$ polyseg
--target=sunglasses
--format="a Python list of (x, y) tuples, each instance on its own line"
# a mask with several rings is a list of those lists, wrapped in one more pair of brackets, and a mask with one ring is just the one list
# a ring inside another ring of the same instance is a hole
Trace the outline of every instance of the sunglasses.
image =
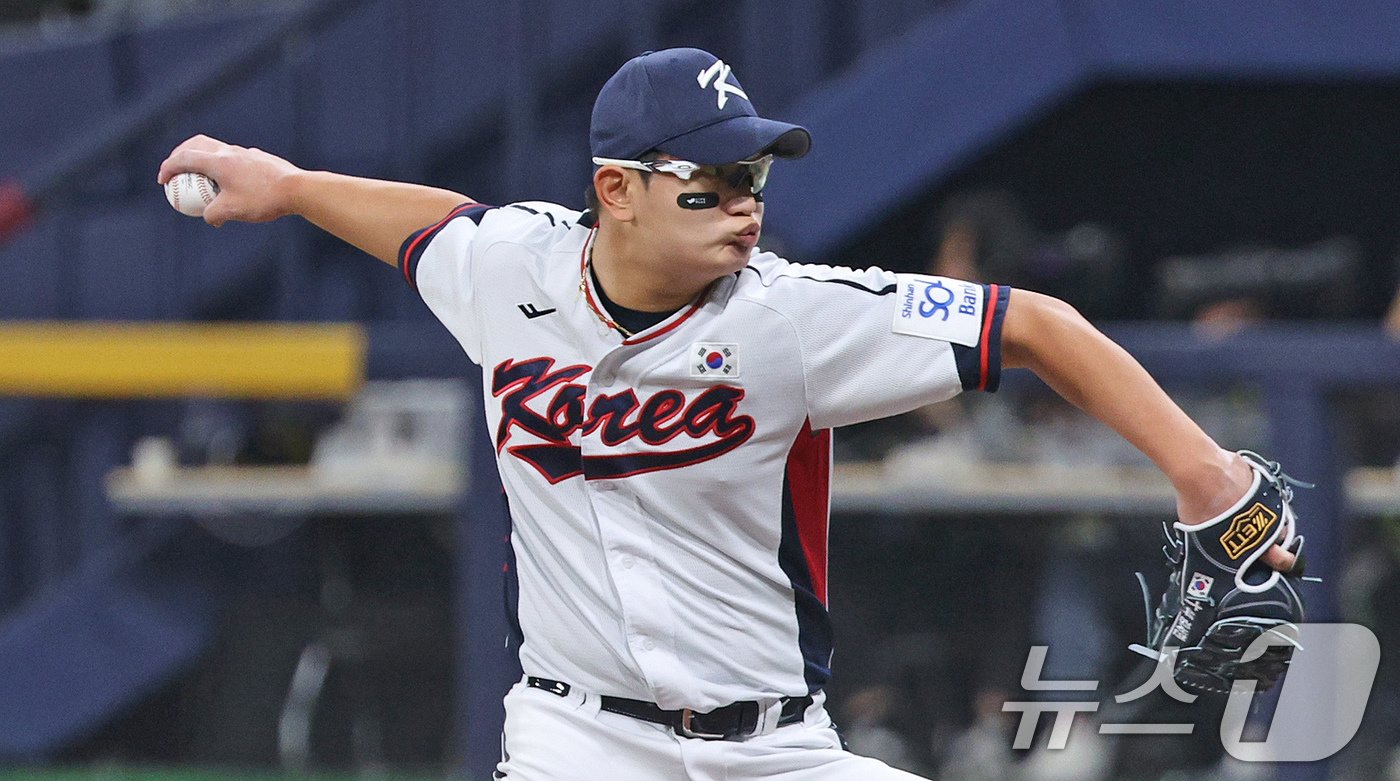
[(714, 177), (725, 182), (732, 188), (741, 188), (746, 178), (751, 181), (751, 192), (758, 196), (766, 184), (774, 155), (768, 154), (754, 159), (719, 165), (702, 165), (687, 161), (667, 159), (648, 161), (641, 161), (593, 157), (592, 162), (596, 165), (612, 165), (629, 169), (674, 175), (684, 181), (688, 181), (696, 174), (706, 177)]

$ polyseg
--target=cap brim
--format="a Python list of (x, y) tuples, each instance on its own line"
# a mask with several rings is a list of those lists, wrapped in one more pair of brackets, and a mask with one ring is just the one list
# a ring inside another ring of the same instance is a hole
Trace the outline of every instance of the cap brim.
[(753, 116), (735, 116), (664, 141), (656, 147), (661, 151), (681, 159), (705, 165), (717, 165), (749, 159), (765, 153), (788, 159), (799, 158), (807, 153), (811, 144), (810, 133), (802, 126)]

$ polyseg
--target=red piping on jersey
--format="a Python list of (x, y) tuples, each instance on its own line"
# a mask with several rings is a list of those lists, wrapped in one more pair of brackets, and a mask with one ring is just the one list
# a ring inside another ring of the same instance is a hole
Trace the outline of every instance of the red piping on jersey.
[(595, 240), (598, 228), (596, 224), (590, 231), (581, 252), (580, 263), (580, 288), (584, 294), (587, 305), (604, 324), (624, 335), (623, 345), (636, 345), (668, 333), (689, 318), (700, 309), (701, 304), (709, 290), (709, 287), (701, 294), (686, 313), (662, 329), (641, 337), (627, 336), (621, 327), (611, 319), (593, 297), (588, 280), (588, 264), (592, 246)]
[(448, 215), (438, 222), (421, 232), (407, 247), (399, 260), (405, 279), (412, 286), (414, 282), (410, 274), (408, 261), (419, 243), (433, 234), (449, 221), (466, 210), (481, 205), (476, 202), (470, 202), (454, 208)]
[(828, 428), (813, 433), (809, 419), (798, 434), (787, 460), (786, 470), (793, 512), (799, 539), (807, 564), (813, 592), (823, 605), (827, 605), (828, 542), (831, 448), (831, 432)]
[(998, 300), (999, 286), (992, 283), (989, 287), (989, 293), (980, 346), (980, 373), (978, 391), (985, 391), (988, 383), (989, 367), (989, 351), (993, 320)]
[[(682, 316), (665, 327), (659, 330), (640, 337), (630, 337), (624, 340), (624, 344), (629, 345), (639, 344), (661, 336), (676, 328), (698, 311), (701, 307), (701, 301), (706, 293), (702, 293), (699, 300), (692, 304), (690, 309)], [(708, 286), (705, 291), (708, 292)]]

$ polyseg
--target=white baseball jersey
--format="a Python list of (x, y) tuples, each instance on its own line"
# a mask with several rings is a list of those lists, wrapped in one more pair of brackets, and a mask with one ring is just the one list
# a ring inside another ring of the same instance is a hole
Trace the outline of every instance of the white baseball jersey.
[(737, 701), (802, 696), (822, 689), (830, 674), (831, 628), (827, 612), (827, 534), (831, 428), (907, 411), (969, 389), (995, 390), (1000, 373), (999, 334), (1010, 290), (942, 278), (797, 264), (756, 249), (746, 269), (716, 281), (691, 305), (630, 338), (605, 323), (603, 305), (587, 270), (594, 231), (590, 217), (556, 205), (531, 202), (496, 208), (470, 203), (406, 240), (400, 252), (401, 271), (482, 371), (487, 417), (510, 507), (523, 670), (596, 693), (653, 701), (664, 708), (706, 711)]

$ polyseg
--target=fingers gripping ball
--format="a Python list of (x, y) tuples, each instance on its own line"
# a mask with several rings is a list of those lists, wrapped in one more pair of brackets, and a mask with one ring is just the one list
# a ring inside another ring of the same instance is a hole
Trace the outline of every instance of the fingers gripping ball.
[(201, 217), (206, 207), (212, 202), (219, 192), (218, 184), (203, 174), (190, 172), (176, 175), (165, 184), (165, 194), (172, 207), (181, 213), (193, 217)]

